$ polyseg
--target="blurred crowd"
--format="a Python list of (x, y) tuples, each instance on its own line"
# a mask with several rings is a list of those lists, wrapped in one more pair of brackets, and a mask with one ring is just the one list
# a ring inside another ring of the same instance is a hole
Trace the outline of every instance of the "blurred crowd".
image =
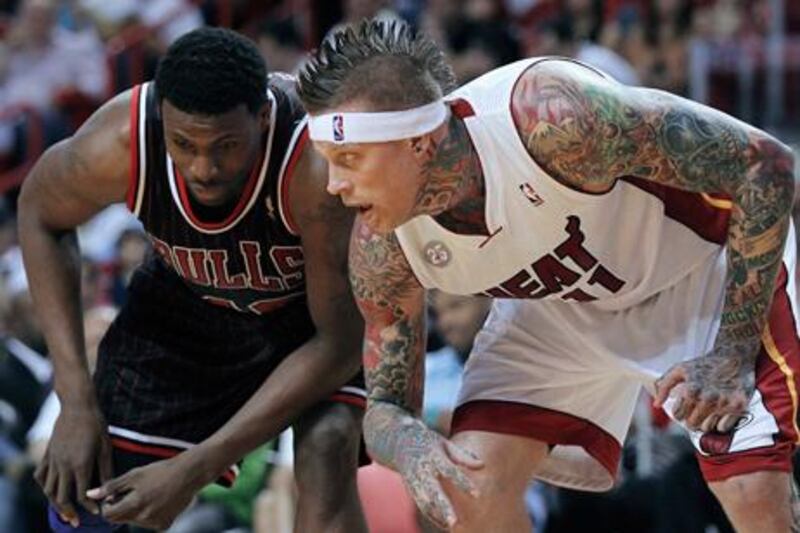
[[(152, 76), (159, 55), (181, 34), (203, 24), (232, 26), (255, 39), (271, 70), (294, 73), (312, 48), (334, 27), (368, 17), (403, 18), (437, 40), (446, 51), (462, 84), (502, 64), (527, 56), (554, 55), (573, 57), (600, 68), (624, 83), (651, 86), (687, 96), (702, 94), (707, 102), (735, 114), (744, 109), (741, 100), (766, 98), (765, 81), (775, 64), (768, 61), (769, 43), (781, 41), (779, 122), (772, 124), (788, 142), (799, 138), (800, 106), (800, 38), (800, 2), (787, 0), (171, 0), (0, 0), (0, 531), (45, 531), (44, 499), (30, 476), (42, 454), (59, 409), (51, 389), (52, 369), (32, 305), (16, 238), (16, 194), (28, 168), (48, 145), (72, 133), (104, 99)], [(619, 487), (605, 495), (585, 495), (532, 483), (527, 504), (537, 531), (723, 531), (730, 530), (717, 504), (704, 487), (687, 440), (643, 396), (625, 452)], [(170, 531), (289, 531), (292, 523), (291, 434), (266, 445), (245, 458), (239, 483), (232, 491), (210, 486)], [(95, 358), (97, 344), (125, 299), (128, 278), (150, 249), (150, 242), (123, 205), (102, 212), (79, 232), (83, 256), (82, 294), (88, 355)], [(435, 293), (430, 296), (431, 331), (427, 363), (424, 420), (446, 434), (471, 343), (489, 309), (490, 301)], [(370, 526), (375, 533), (428, 531), (433, 529), (418, 516), (399, 479), (389, 471), (373, 466), (362, 470), (359, 481)], [(697, 50), (714, 51), (705, 61), (697, 62)], [(741, 117), (760, 123), (759, 115)]]

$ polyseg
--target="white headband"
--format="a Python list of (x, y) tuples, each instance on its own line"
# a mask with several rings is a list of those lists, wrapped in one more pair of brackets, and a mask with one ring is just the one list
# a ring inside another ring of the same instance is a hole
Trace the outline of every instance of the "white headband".
[(333, 142), (337, 144), (348, 143), (375, 143), (392, 141), (415, 137), (431, 132), (443, 123), (447, 116), (447, 107), (441, 99), (426, 105), (401, 111), (387, 112), (350, 112), (332, 113), (309, 117), (309, 136), (311, 140)]

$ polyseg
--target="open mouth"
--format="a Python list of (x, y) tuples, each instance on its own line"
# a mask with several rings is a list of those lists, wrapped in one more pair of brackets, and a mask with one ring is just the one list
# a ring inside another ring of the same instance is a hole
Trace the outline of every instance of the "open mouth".
[(358, 208), (359, 213), (363, 214), (369, 211), (372, 207), (370, 204), (366, 205), (358, 206), (357, 210)]

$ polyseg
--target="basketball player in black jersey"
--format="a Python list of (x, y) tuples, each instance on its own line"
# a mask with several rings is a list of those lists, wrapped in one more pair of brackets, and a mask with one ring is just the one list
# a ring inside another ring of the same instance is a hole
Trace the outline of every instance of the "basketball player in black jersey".
[[(46, 457), (35, 475), (51, 502), (51, 526), (61, 531), (102, 520), (166, 529), (199, 489), (211, 482), (231, 483), (236, 461), (292, 424), (295, 431), (295, 474), (299, 489), (296, 531), (366, 531), (355, 485), (364, 394), (359, 370), (362, 327), (346, 279), (346, 256), (351, 217), (325, 189), (326, 169), (306, 141), (305, 118), (287, 76), (268, 76), (259, 52), (247, 39), (227, 30), (205, 28), (187, 34), (172, 45), (160, 64), (155, 80), (116, 96), (98, 110), (72, 137), (48, 149), (27, 177), (20, 199), (20, 230), (26, 267), (55, 368), (55, 388), (62, 405)], [(107, 205), (124, 201), (144, 225), (155, 250), (130, 281), (129, 300), (102, 342), (94, 379), (87, 372), (79, 304), (79, 256), (74, 228)]]

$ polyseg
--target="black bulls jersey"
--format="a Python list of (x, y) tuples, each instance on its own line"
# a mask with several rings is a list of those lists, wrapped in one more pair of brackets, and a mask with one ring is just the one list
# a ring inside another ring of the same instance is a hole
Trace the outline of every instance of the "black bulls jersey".
[(243, 312), (262, 315), (282, 307), (293, 299), (304, 298), (303, 252), (287, 204), (288, 184), (298, 158), (308, 138), (304, 112), (294, 96), (288, 78), (283, 75), (272, 75), (268, 85), (268, 97), (271, 104), (270, 126), (263, 139), (263, 149), (237, 203), (226, 219), (219, 222), (203, 222), (193, 211), (187, 186), (166, 150), (155, 85), (148, 82), (133, 89), (130, 114), (131, 132), (130, 184), (127, 197), (127, 206), (142, 222), (156, 252), (148, 261), (162, 263), (148, 265), (156, 270), (166, 267), (174, 271), (197, 296), (211, 303)]

